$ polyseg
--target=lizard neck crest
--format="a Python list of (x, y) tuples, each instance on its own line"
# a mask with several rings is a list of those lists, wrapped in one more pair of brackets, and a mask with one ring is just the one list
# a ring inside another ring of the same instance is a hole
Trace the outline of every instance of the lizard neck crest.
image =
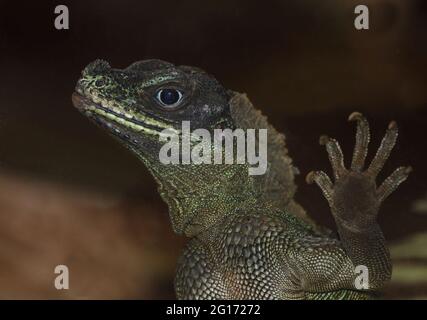
[(285, 136), (277, 131), (273, 126), (269, 124), (267, 119), (260, 111), (255, 108), (245, 94), (233, 93), (230, 102), (230, 112), (236, 127), (244, 129), (252, 128), (255, 129), (268, 129), (267, 141), (268, 145), (267, 152), (268, 165), (266, 174), (255, 177), (255, 185), (261, 194), (264, 201), (268, 201), (280, 208), (285, 207), (293, 197), (296, 190), (296, 186), (294, 182), (294, 176), (297, 169), (292, 165), (292, 161), (288, 154), (285, 141)]
[(267, 129), (267, 145), (268, 143), (267, 154), (268, 164), (266, 173), (264, 175), (254, 176), (254, 185), (257, 193), (260, 194), (260, 203), (264, 203), (284, 211), (314, 226), (315, 224), (302, 207), (293, 199), (297, 188), (293, 178), (299, 171), (293, 164), (286, 147), (286, 143), (284, 134), (278, 132), (268, 121), (266, 116), (256, 109), (245, 94), (229, 91), (231, 98), (229, 103), (231, 116), (236, 127), (244, 129)]

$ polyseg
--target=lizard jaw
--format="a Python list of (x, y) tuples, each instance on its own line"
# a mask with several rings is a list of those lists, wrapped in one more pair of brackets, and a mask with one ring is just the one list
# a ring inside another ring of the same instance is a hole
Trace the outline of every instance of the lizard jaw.
[(118, 127), (123, 127), (137, 133), (141, 132), (146, 133), (152, 135), (159, 135), (161, 129), (157, 127), (144, 122), (138, 120), (125, 113), (114, 110), (114, 111), (100, 103), (94, 101), (88, 97), (83, 95), (78, 92), (74, 92), (72, 95), (72, 101), (74, 106), (80, 111), (86, 114), (91, 117), (106, 123), (108, 128), (111, 129), (112, 125), (112, 122), (116, 123)]

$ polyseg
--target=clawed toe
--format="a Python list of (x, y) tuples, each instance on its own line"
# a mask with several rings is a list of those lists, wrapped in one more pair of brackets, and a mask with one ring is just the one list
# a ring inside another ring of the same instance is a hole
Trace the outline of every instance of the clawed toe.
[(363, 170), (364, 165), (368, 150), (368, 147), (370, 139), (370, 131), (369, 124), (367, 120), (361, 113), (357, 112), (353, 112), (348, 119), (350, 121), (357, 121), (356, 141), (352, 158), (351, 169), (355, 171), (359, 171)]
[(397, 139), (398, 133), (398, 129), (396, 121), (391, 121), (389, 124), (385, 135), (381, 142), (380, 146), (378, 150), (367, 171), (367, 173), (375, 177), (376, 177), (383, 167), (386, 161), (389, 157), (391, 152), (395, 145)]
[(312, 171), (307, 174), (306, 178), (306, 182), (309, 184), (316, 183), (320, 188), (323, 194), (328, 201), (331, 206), (332, 204), (332, 200), (333, 186), (332, 182), (328, 176), (327, 174), (322, 171)]
[(324, 135), (320, 137), (319, 142), (321, 145), (325, 145), (328, 154), (329, 160), (332, 166), (335, 179), (339, 179), (339, 178), (346, 170), (344, 164), (344, 159), (343, 154), (341, 148), (339, 144), (336, 140), (325, 135)]
[(379, 199), (380, 202), (382, 202), (395, 190), (396, 190), (399, 185), (407, 179), (409, 175), (413, 170), (411, 166), (407, 166), (409, 167), (400, 167), (393, 172), (381, 185), (378, 189), (377, 191), (377, 195)]

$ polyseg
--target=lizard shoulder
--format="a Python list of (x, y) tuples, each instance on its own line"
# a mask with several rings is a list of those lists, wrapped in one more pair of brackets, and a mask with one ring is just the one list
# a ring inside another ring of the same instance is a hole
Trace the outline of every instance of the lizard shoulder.
[[(272, 299), (281, 298), (286, 294), (294, 294), (298, 289), (295, 284), (285, 265), (279, 263), (280, 257), (279, 252), (286, 250), (289, 242), (292, 238), (293, 225), (281, 217), (263, 214), (248, 214), (237, 216), (224, 226), (217, 245), (218, 249), (219, 264), (227, 287), (234, 297), (245, 299)], [(292, 288), (292, 290), (285, 290), (285, 288)]]
[(223, 282), (210, 253), (209, 248), (197, 238), (193, 238), (187, 245), (178, 261), (177, 271), (174, 284), (178, 299), (214, 299), (225, 298), (226, 292)]

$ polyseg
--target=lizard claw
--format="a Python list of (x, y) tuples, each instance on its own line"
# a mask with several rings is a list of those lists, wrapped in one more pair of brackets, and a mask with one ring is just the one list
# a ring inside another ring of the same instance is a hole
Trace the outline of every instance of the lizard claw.
[(305, 180), (307, 184), (313, 184), (314, 182), (314, 176), (315, 172), (314, 171), (310, 171), (306, 176)]
[(329, 142), (330, 138), (326, 135), (321, 135), (319, 139), (319, 144), (323, 146), (324, 145), (325, 145)]
[(349, 121), (362, 120), (360, 119), (364, 118), (362, 114), (359, 112), (354, 112), (349, 115), (348, 120)]
[(397, 125), (396, 121), (391, 121), (388, 126), (389, 131), (390, 130), (392, 130), (396, 129), (397, 131)]

